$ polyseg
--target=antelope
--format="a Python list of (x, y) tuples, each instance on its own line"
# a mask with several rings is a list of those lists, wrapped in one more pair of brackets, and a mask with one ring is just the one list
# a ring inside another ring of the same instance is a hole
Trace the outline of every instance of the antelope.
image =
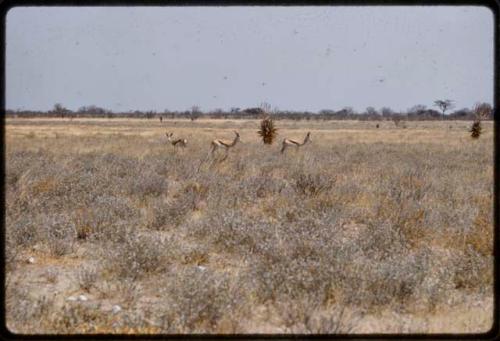
[(168, 133), (167, 131), (166, 135), (168, 140), (174, 147), (174, 149), (179, 146), (180, 147), (186, 147), (187, 143), (187, 139), (180, 139), (172, 140), (173, 133)]
[(212, 154), (219, 148), (225, 148), (227, 155), (228, 150), (236, 145), (239, 140), (240, 142), (240, 136), (238, 132), (234, 131), (235, 135), (236, 135), (232, 142), (227, 140), (216, 139), (211, 142), (212, 149), (211, 150), (211, 154)]
[(310, 132), (308, 132), (305, 137), (303, 142), (301, 143), (295, 140), (285, 138), (282, 143), (282, 147), (281, 152), (282, 153), (287, 149), (285, 148), (292, 146), (296, 147), (296, 151), (297, 150), (304, 145), (310, 141)]

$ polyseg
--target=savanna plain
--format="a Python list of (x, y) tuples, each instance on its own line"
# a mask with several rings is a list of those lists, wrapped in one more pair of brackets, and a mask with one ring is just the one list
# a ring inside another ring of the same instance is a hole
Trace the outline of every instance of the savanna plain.
[[(468, 131), (472, 122), (460, 121), (407, 122), (406, 128), (397, 127), (392, 121), (275, 121), (279, 135), (274, 145), (264, 145), (257, 133), (259, 120), (202, 120), (78, 119), (5, 119), (5, 197), (6, 317), (8, 329), (15, 333), (220, 333), (483, 333), (493, 326), (493, 123), (483, 121), (483, 134), (474, 141)], [(236, 130), (242, 138), (225, 156), (222, 150), (210, 156), (210, 141), (216, 138), (232, 140)], [(311, 131), (311, 142), (297, 150), (289, 149), (280, 154), (282, 138), (302, 139)], [(187, 147), (174, 149), (164, 133), (188, 140)]]

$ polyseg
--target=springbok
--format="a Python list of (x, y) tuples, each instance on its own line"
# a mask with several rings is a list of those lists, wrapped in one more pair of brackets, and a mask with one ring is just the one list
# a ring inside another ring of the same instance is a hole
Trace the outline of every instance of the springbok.
[(173, 133), (168, 133), (167, 131), (166, 135), (169, 142), (174, 146), (174, 151), (176, 147), (186, 147), (187, 143), (187, 139), (180, 139), (172, 140)]
[(285, 138), (282, 143), (282, 147), (281, 152), (282, 153), (287, 149), (285, 148), (292, 146), (296, 147), (296, 150), (303, 146), (310, 141), (310, 132), (308, 132), (304, 139), (305, 140), (301, 143), (295, 140)]
[(236, 135), (232, 142), (227, 140), (217, 139), (213, 140), (211, 143), (212, 148), (211, 150), (211, 154), (212, 154), (219, 148), (225, 148), (227, 155), (228, 150), (236, 145), (239, 140), (240, 142), (240, 136), (238, 132), (234, 131), (235, 135)]

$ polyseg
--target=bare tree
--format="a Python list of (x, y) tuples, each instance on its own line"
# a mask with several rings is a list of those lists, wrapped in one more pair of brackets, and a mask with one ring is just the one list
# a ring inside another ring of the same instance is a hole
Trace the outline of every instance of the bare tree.
[(260, 109), (261, 109), (267, 114), (271, 113), (272, 109), (272, 108), (271, 104), (270, 104), (266, 102), (262, 102), (260, 105)]
[(488, 103), (476, 103), (473, 110), (476, 117), (481, 119), (482, 120), (488, 119), (491, 118), (491, 117), (493, 110), (492, 106)]
[(193, 121), (197, 119), (201, 116), (201, 111), (199, 106), (192, 106), (190, 111), (189, 116), (192, 122)]
[(71, 114), (71, 111), (66, 108), (61, 104), (60, 103), (56, 103), (53, 108), (52, 113), (56, 116), (63, 118), (68, 115)]
[(442, 119), (444, 120), (445, 113), (446, 111), (454, 108), (454, 105), (452, 100), (447, 99), (445, 100), (438, 100), (434, 101), (434, 106), (435, 106), (439, 107), (442, 113)]
[(389, 119), (394, 113), (394, 111), (388, 107), (382, 107), (380, 110), (381, 113), (384, 118)]
[(368, 107), (367, 107), (365, 111), (366, 113), (367, 114), (371, 116), (377, 116), (379, 114), (377, 110), (374, 107), (370, 106)]

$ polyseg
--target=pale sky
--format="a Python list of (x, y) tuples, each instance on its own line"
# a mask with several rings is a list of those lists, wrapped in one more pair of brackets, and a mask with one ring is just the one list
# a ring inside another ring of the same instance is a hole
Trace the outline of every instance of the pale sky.
[(94, 105), (116, 111), (141, 110), (185, 110), (196, 104), (203, 110), (257, 107), (264, 101), (282, 110), (304, 110), (339, 109), (348, 106), (360, 111), (369, 106), (377, 108), (388, 106), (395, 110), (405, 110), (417, 104), (432, 106), (435, 99), (453, 99), (457, 108), (471, 107), (478, 101), (493, 103), (493, 13), (485, 7), (462, 6), (402, 7), (374, 7), (299, 6), (295, 7), (16, 7), (8, 12), (6, 20), (6, 109), (48, 110), (59, 102), (73, 111), (83, 106)]

